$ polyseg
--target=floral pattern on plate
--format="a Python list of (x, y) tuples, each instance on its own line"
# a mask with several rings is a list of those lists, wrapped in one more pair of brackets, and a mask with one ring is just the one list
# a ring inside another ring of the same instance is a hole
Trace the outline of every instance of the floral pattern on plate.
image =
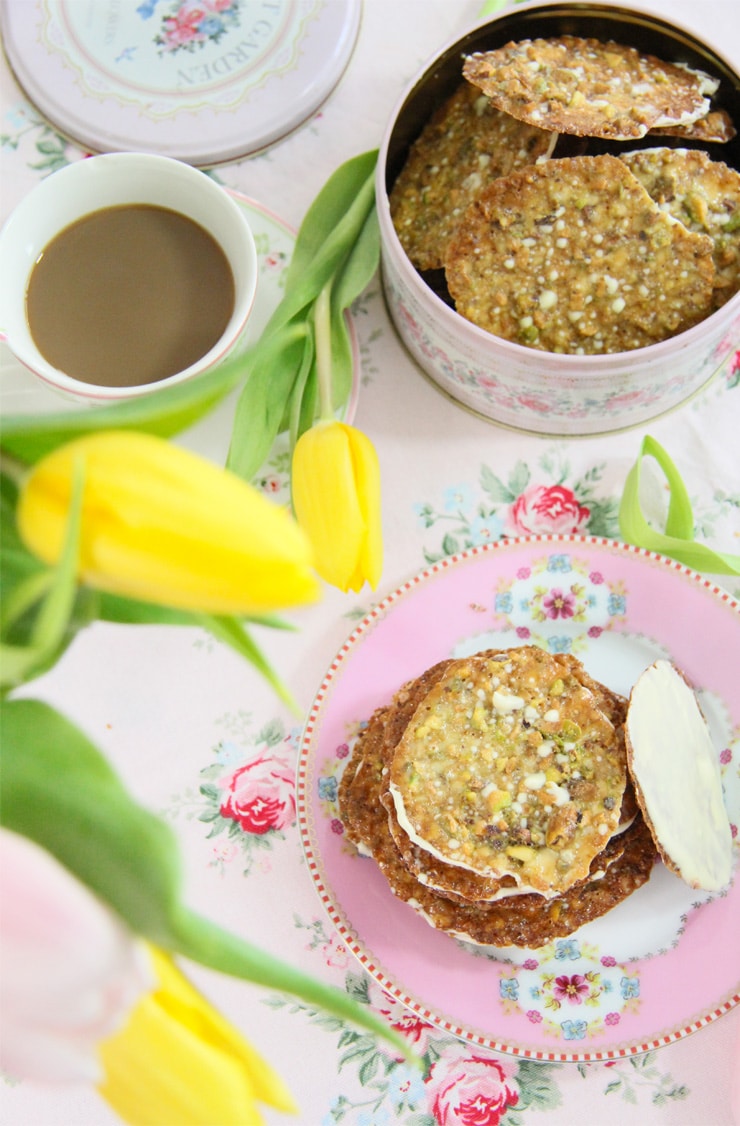
[(588, 561), (564, 552), (557, 552), (534, 560), (531, 566), (520, 567), (513, 578), (500, 577), (494, 599), (494, 614), (501, 628), (513, 629), (522, 642), (539, 644), (553, 652), (569, 652), (578, 648), (577, 641), (584, 634), (595, 639), (616, 620), (623, 621), (626, 613), (626, 591), (621, 583), (607, 583), (600, 571), (591, 568)]
[(504, 1010), (517, 1009), (524, 1012), (530, 1023), (542, 1025), (544, 1031), (555, 1039), (582, 1041), (609, 1026), (613, 1028), (619, 1024), (623, 1012), (636, 1012), (639, 1007), (640, 987), (640, 971), (623, 965), (610, 954), (602, 954), (594, 947), (575, 938), (557, 940), (523, 961), (519, 967), (510, 967), (500, 972), (499, 991)]

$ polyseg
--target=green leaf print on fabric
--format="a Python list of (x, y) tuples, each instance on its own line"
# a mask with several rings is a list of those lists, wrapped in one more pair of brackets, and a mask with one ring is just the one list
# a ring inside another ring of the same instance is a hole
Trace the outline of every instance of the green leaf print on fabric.
[(610, 1081), (604, 1090), (604, 1094), (619, 1094), (624, 1101), (632, 1105), (638, 1105), (639, 1101), (645, 1102), (645, 1097), (641, 1098), (642, 1093), (649, 1094), (653, 1106), (664, 1106), (671, 1102), (686, 1099), (689, 1093), (689, 1088), (675, 1082), (669, 1073), (661, 1072), (656, 1065), (656, 1052), (648, 1052), (640, 1056), (623, 1061), (612, 1071)]
[(9, 131), (0, 133), (0, 149), (7, 149), (16, 152), (27, 149), (26, 160), (27, 167), (33, 171), (47, 175), (64, 167), (69, 163), (67, 152), (70, 143), (60, 134), (55, 131), (25, 100), (10, 108), (5, 118)]

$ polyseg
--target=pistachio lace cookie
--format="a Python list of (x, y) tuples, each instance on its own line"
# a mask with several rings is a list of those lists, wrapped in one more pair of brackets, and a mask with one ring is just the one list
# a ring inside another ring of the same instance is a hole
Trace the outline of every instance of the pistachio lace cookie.
[(671, 136), (699, 142), (716, 144), (727, 143), (735, 137), (737, 132), (731, 117), (725, 109), (716, 109), (709, 112), (706, 116), (688, 125), (658, 127), (650, 130), (649, 135)]
[(695, 149), (674, 149), (659, 147), (624, 154), (620, 157), (658, 205), (691, 231), (708, 236), (712, 239), (715, 271), (712, 305), (718, 309), (740, 289), (740, 174), (723, 162), (712, 160), (705, 152)]
[[(356, 742), (339, 784), (339, 806), (347, 838), (379, 866), (392, 892), (431, 925), (463, 941), (496, 947), (515, 946), (536, 949), (606, 914), (647, 882), (660, 855), (668, 868), (692, 887), (720, 891), (732, 877), (733, 849), (728, 815), (724, 807), (718, 758), (692, 688), (671, 663), (661, 659), (639, 676), (628, 701), (593, 679), (573, 655), (553, 655), (532, 645), (480, 652), (468, 658), (441, 661), (403, 687), (373, 714)], [(491, 850), (512, 863), (502, 876), (483, 875), (471, 867), (488, 868)], [(593, 829), (602, 846), (595, 850), (578, 838)], [(394, 786), (410, 796), (400, 815), (393, 793)], [(410, 836), (406, 831), (415, 804), (421, 818)], [(453, 857), (465, 850), (465, 864), (439, 859), (444, 850)], [(563, 888), (590, 852), (586, 872)], [(414, 795), (427, 794), (424, 804), (415, 802)], [(623, 785), (618, 817), (613, 815)]]
[(710, 108), (709, 96), (718, 90), (718, 82), (704, 73), (667, 63), (622, 44), (566, 35), (550, 39), (525, 39), (488, 52), (479, 52), (465, 58), (463, 76), (485, 93), (496, 107), (526, 122), (554, 132), (623, 140), (642, 137), (652, 128), (688, 124), (707, 115)]
[(480, 189), (490, 180), (550, 155), (556, 142), (556, 135), (526, 124), (495, 108), (476, 87), (464, 81), (435, 113), (411, 148), (407, 160), (390, 193), (391, 217), (400, 241), (413, 264), (422, 271), (442, 268), (448, 241), (464, 211)]
[[(445, 660), (402, 688), (390, 703), (376, 711), (360, 735), (340, 781), (339, 803), (346, 834), (364, 854), (372, 856), (387, 880), (391, 890), (433, 926), (469, 942), (500, 946), (515, 945), (536, 948), (557, 937), (564, 936), (610, 910), (647, 880), (655, 860), (655, 848), (639, 813), (626, 828), (610, 838), (594, 859), (586, 878), (551, 900), (537, 893), (523, 893), (512, 878), (506, 876), (499, 884), (510, 893), (494, 901), (440, 892), (417, 874), (396, 843), (382, 799), (388, 788), (388, 771), (399, 742), (423, 701), (454, 665)], [(566, 677), (582, 668), (579, 662), (557, 658), (560, 675)], [(607, 692), (608, 703), (620, 712), (625, 702)], [(475, 879), (475, 875), (458, 868), (460, 880)]]
[(626, 779), (626, 755), (616, 729), (578, 678), (538, 646), (526, 646), (455, 661), (425, 696), (395, 748), (388, 774), (388, 787), (400, 825), (416, 845), (444, 862), (484, 876), (513, 877), (518, 889), (553, 897), (588, 876), (591, 863), (617, 831)]
[(380, 805), (379, 796), (383, 776), (392, 749), (400, 738), (410, 715), (450, 662), (444, 661), (428, 669), (418, 678), (401, 687), (390, 702), (376, 711), (360, 734), (340, 779), (338, 798), (345, 830), (350, 838), (363, 853), (373, 853), (379, 810), (385, 823), (387, 818)]
[(604, 155), (550, 160), (494, 181), (472, 202), (448, 247), (445, 272), (450, 294), (460, 315), (499, 337), (545, 351), (576, 354), (623, 352), (655, 343), (687, 329), (711, 313), (714, 296), (713, 241), (706, 235), (690, 231), (659, 206), (620, 158)]
[[(459, 864), (446, 862), (428, 850), (415, 843), (400, 824), (392, 794), (386, 789), (381, 791), (381, 800), (388, 813), (389, 829), (406, 867), (427, 887), (456, 902), (493, 902), (521, 893), (520, 879), (509, 873), (499, 878), (479, 874)], [(622, 726), (626, 709), (626, 700), (610, 692), (589, 677), (580, 663), (564, 655), (553, 655), (553, 661), (561, 667), (556, 679), (572, 685), (574, 681), (592, 694), (595, 703), (614, 724), (618, 747), (615, 757), (622, 762), (624, 755)], [(513, 804), (509, 809), (512, 824), (506, 825), (503, 819), (500, 827), (510, 832), (510, 844), (525, 851), (537, 840), (536, 826), (530, 826), (529, 816), (514, 816), (516, 811)], [(623, 794), (618, 824), (613, 836), (620, 836), (633, 822), (638, 812), (633, 787), (629, 782)], [(568, 778), (568, 789), (575, 802), (595, 796), (596, 788), (593, 780), (577, 776)], [(606, 854), (602, 851), (592, 861), (586, 878), (593, 878), (623, 853), (615, 849)], [(552, 819), (553, 827), (567, 820), (574, 828), (579, 815), (558, 809)], [(565, 779), (567, 772), (560, 761), (553, 770), (554, 763), (550, 763), (551, 778)]]

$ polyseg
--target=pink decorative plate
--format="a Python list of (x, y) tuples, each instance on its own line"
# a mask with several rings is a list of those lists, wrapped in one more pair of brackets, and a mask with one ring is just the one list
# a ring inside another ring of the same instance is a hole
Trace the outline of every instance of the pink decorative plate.
[(336, 800), (337, 784), (354, 737), (375, 708), (387, 702), (402, 683), (439, 660), (486, 648), (531, 643), (577, 655), (592, 675), (626, 696), (640, 671), (661, 656), (674, 660), (695, 685), (717, 748), (733, 836), (740, 821), (740, 697), (736, 688), (740, 660), (740, 604), (710, 580), (666, 558), (613, 541), (585, 537), (547, 536), (489, 544), (436, 563), (387, 597), (355, 628), (329, 668), (310, 712), (302, 742), (298, 775), (299, 819), (308, 866), (322, 902), (338, 932), (371, 977), (425, 1020), (474, 1044), (521, 1056), (558, 1061), (605, 1060), (647, 1051), (678, 1040), (712, 1021), (740, 1002), (740, 885), (737, 876), (728, 890), (715, 896), (694, 891), (658, 863), (648, 883), (606, 916), (537, 951), (472, 946), (437, 931), (392, 894), (378, 867), (345, 840)]

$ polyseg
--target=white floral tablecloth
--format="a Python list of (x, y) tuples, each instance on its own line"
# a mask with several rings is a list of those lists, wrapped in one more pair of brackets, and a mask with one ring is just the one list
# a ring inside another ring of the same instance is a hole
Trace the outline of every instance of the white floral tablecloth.
[[(261, 945), (368, 1001), (416, 1042), (425, 1059), (424, 1072), (409, 1072), (373, 1041), (323, 1015), (195, 968), (191, 975), (285, 1076), (299, 1103), (301, 1124), (468, 1126), (451, 1111), (463, 1084), (482, 1109), (475, 1126), (602, 1125), (630, 1121), (668, 1126), (724, 1126), (740, 1122), (740, 1009), (735, 1008), (700, 1031), (658, 1051), (607, 1063), (536, 1062), (475, 1047), (421, 1021), (381, 991), (339, 940), (315, 893), (304, 859), (296, 817), (295, 773), (301, 729), (249, 668), (204, 635), (191, 631), (94, 625), (34, 689), (76, 719), (107, 752), (135, 796), (168, 819), (181, 838), (189, 898), (193, 906)], [(298, 632), (259, 638), (307, 712), (328, 666), (357, 621), (379, 600), (432, 561), (483, 542), (530, 533), (577, 532), (618, 539), (617, 507), (626, 474), (637, 456), (644, 429), (593, 439), (558, 441), (506, 431), (456, 408), (419, 374), (394, 335), (376, 279), (353, 311), (362, 361), (356, 422), (377, 445), (384, 483), (385, 570), (379, 591), (346, 596), (329, 589), (319, 605), (294, 616)], [(222, 183), (265, 205), (293, 228), (331, 171), (346, 158), (378, 145), (396, 98), (426, 57), (477, 18), (478, 3), (453, 0), (366, 0), (358, 45), (340, 85), (314, 118), (291, 137), (257, 157), (215, 170)], [(705, 392), (677, 412), (645, 428), (673, 455), (690, 489), (699, 537), (719, 550), (740, 552), (740, 341), (736, 358)], [(3, 61), (1, 76), (2, 219), (37, 180), (83, 154), (42, 121), (24, 98)], [(0, 1084), (0, 1117), (11, 1126), (104, 1125), (115, 1120), (107, 1106), (89, 1089), (50, 1090)], [(740, 64), (740, 26), (736, 0), (633, 0), (633, 6), (665, 12), (710, 39)], [(47, 409), (48, 399), (3, 348), (0, 379), (3, 410)], [(221, 461), (226, 453), (229, 403), (181, 439)], [(279, 449), (259, 477), (263, 488), (279, 497), (285, 493), (285, 456)], [(276, 236), (261, 243), (262, 270), (281, 269), (285, 252)], [(740, 936), (728, 934), (727, 957), (740, 963)], [(725, 579), (722, 584), (737, 598), (740, 580)], [(268, 1122), (284, 1121), (278, 1113), (266, 1111)]]

